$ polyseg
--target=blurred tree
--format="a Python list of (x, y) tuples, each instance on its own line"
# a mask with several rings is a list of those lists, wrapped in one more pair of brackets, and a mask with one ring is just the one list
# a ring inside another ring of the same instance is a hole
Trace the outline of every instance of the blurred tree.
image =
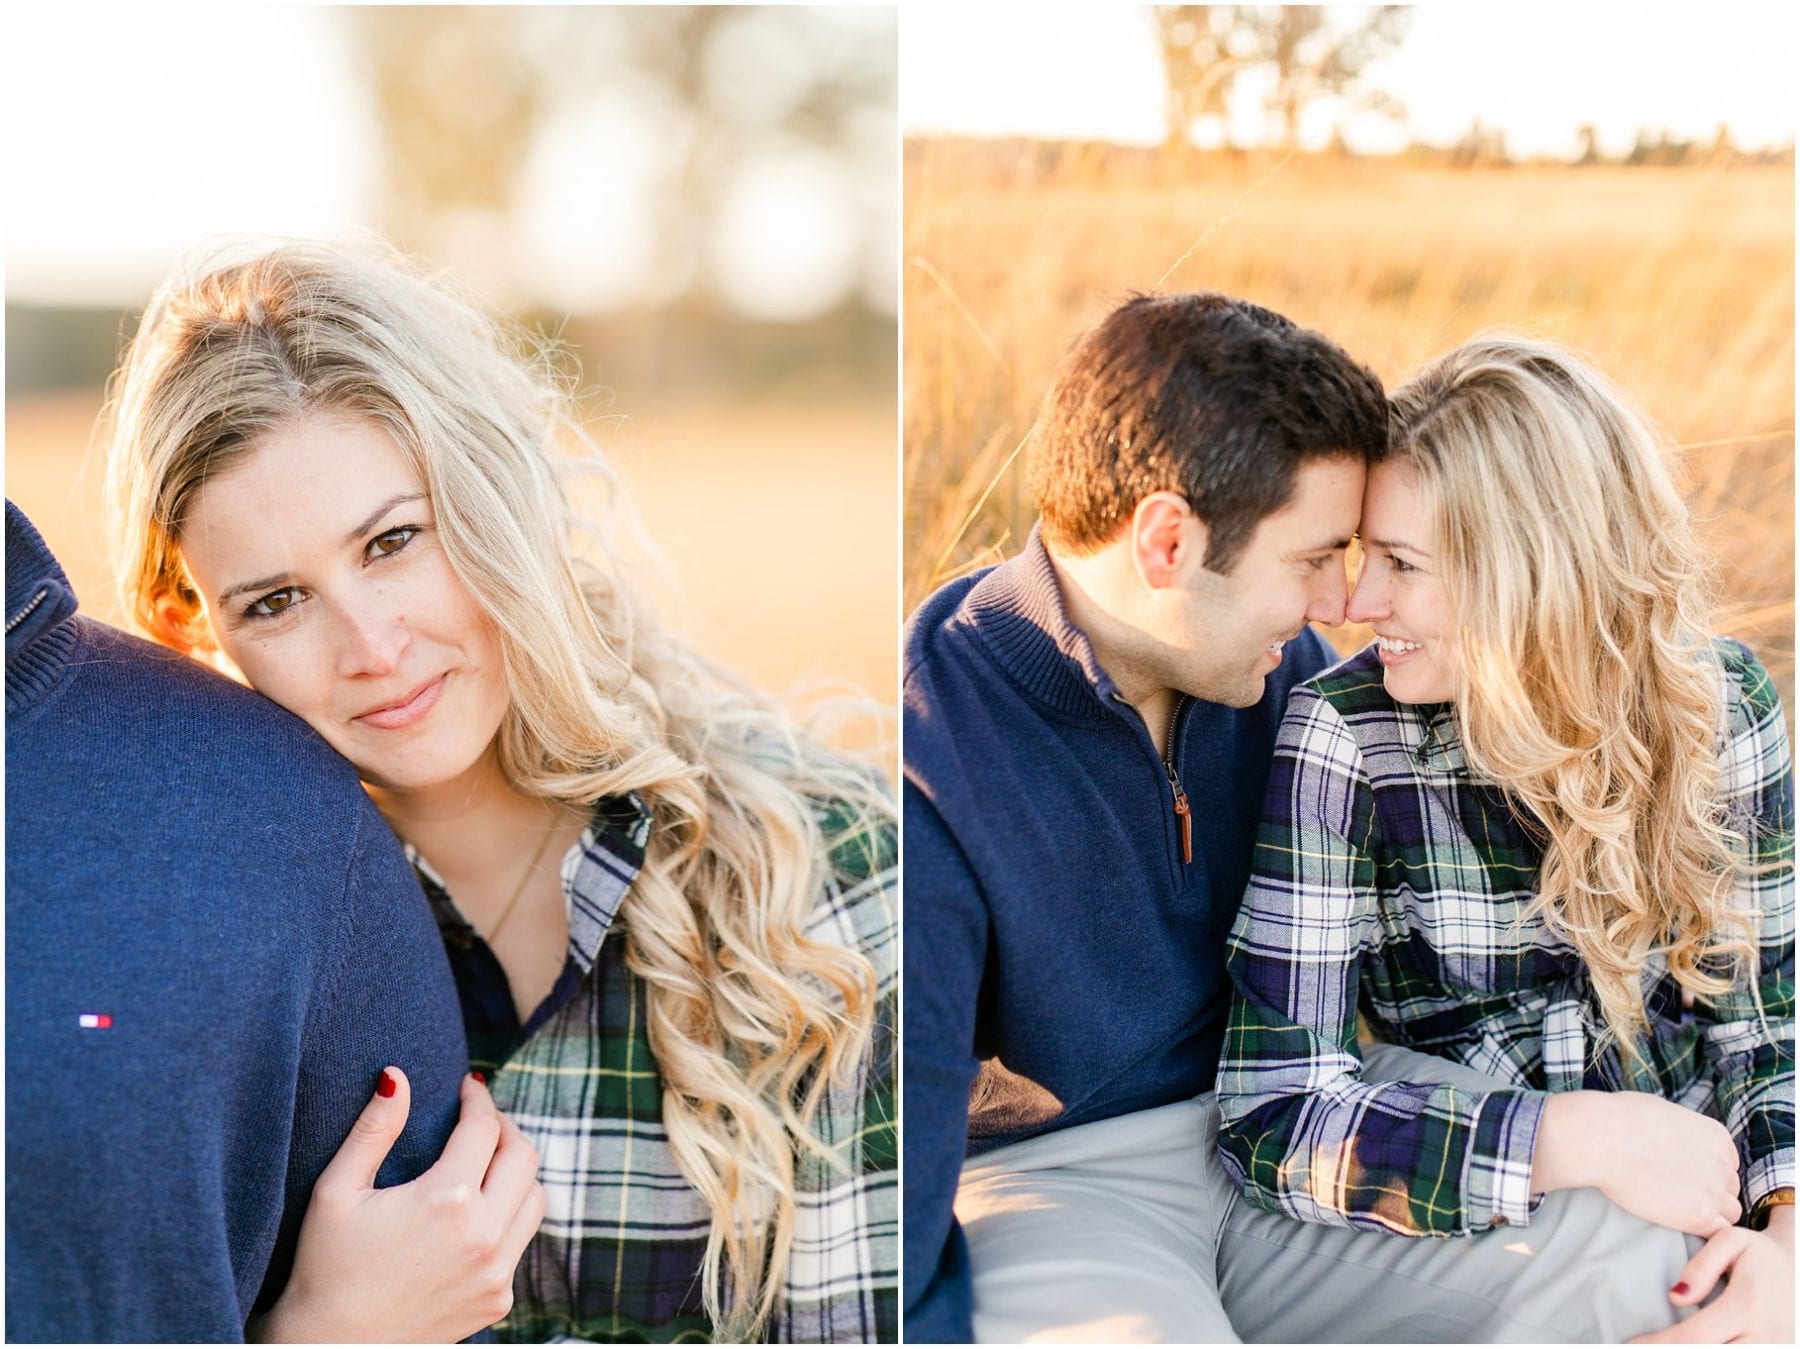
[(1625, 157), (1624, 163), (1630, 166), (1678, 166), (1686, 162), (1694, 148), (1691, 140), (1675, 137), (1665, 129), (1642, 128), (1638, 130), (1633, 148)]
[[(343, 11), (371, 84), (384, 156), (378, 215), (383, 231), (402, 245), (457, 264), (492, 289), (518, 289), (508, 261), (516, 249), (521, 188), (535, 145), (557, 119), (582, 117), (606, 94), (631, 97), (655, 129), (659, 190), (652, 199), (617, 202), (613, 209), (652, 212), (650, 267), (661, 292), (720, 299), (719, 262), (708, 258), (706, 232), (745, 175), (773, 156), (805, 149), (848, 178), (875, 168), (892, 193), (892, 130), (882, 127), (896, 100), (893, 45), (866, 22), (807, 8), (706, 6), (357, 6)], [(876, 231), (894, 226), (863, 191), (859, 248), (870, 253)], [(590, 170), (599, 182), (609, 174), (604, 145), (596, 145)]]
[(1738, 153), (1732, 142), (1729, 124), (1721, 122), (1717, 127), (1712, 141), (1704, 155), (1704, 162), (1710, 165), (1728, 164), (1736, 161)]
[(1585, 166), (1600, 163), (1603, 158), (1599, 149), (1597, 129), (1592, 123), (1584, 123), (1576, 130), (1580, 149), (1575, 164)]
[(1346, 109), (1367, 109), (1398, 118), (1404, 110), (1392, 96), (1364, 85), (1363, 76), (1370, 63), (1399, 46), (1410, 20), (1410, 6), (1394, 5), (1371, 7), (1182, 5), (1153, 7), (1167, 83), (1168, 142), (1175, 145), (1191, 140), (1196, 122), (1209, 117), (1224, 119), (1230, 92), (1247, 76), (1265, 85), (1263, 101), (1272, 126), (1271, 142), (1284, 149), (1294, 146), (1302, 113), (1311, 104), (1326, 99), (1340, 100)]
[(1449, 152), (1446, 162), (1453, 168), (1489, 168), (1510, 163), (1504, 132), (1487, 124), (1478, 114)]

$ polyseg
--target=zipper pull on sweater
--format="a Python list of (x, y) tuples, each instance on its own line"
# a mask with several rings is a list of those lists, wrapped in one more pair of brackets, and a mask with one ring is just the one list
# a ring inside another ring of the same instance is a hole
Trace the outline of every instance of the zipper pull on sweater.
[(1191, 812), (1188, 800), (1179, 783), (1175, 782), (1174, 810), (1177, 817), (1180, 835), (1183, 865), (1191, 863), (1192, 855), (1192, 832)]
[(1173, 806), (1179, 830), (1183, 865), (1190, 864), (1192, 859), (1192, 822), (1190, 806), (1174, 766), (1176, 729), (1181, 712), (1189, 696), (1181, 693), (1176, 698), (1171, 709), (1165, 740), (1163, 763), (1173, 794)]

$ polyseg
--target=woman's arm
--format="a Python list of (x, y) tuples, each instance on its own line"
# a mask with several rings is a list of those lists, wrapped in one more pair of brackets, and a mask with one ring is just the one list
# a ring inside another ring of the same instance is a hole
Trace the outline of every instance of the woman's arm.
[(1720, 760), (1720, 789), (1729, 825), (1743, 838), (1740, 855), (1749, 866), (1739, 880), (1736, 897), (1739, 908), (1756, 916), (1756, 960), (1729, 995), (1716, 1000), (1699, 999), (1693, 1011), (1702, 1028), (1702, 1052), (1714, 1070), (1716, 1111), (1736, 1141), (1742, 1167), (1743, 1203), (1747, 1210), (1772, 1190), (1794, 1184), (1794, 812), (1792, 766), (1780, 701), (1766, 670), (1737, 643), (1720, 643), (1729, 689), (1734, 689), (1727, 742)]
[[(1743, 839), (1742, 856), (1750, 867), (1738, 884), (1738, 903), (1757, 916), (1757, 960), (1730, 996), (1694, 1007), (1702, 1026), (1702, 1051), (1714, 1069), (1716, 1109), (1729, 1129), (1741, 1161), (1742, 1201), (1750, 1208), (1779, 1188), (1793, 1186), (1794, 1034), (1793, 940), (1795, 915), (1793, 858), (1794, 812), (1791, 758), (1780, 701), (1767, 673), (1745, 647), (1722, 641), (1720, 651), (1732, 697), (1729, 733), (1721, 761), (1721, 792), (1731, 824)], [(1716, 1233), (1688, 1265), (1670, 1295), (1677, 1306), (1699, 1306), (1723, 1280), (1725, 1289), (1695, 1315), (1642, 1342), (1792, 1342), (1794, 1337), (1794, 1208), (1773, 1207), (1762, 1232), (1731, 1226)]]
[(1373, 793), (1359, 745), (1335, 708), (1314, 690), (1296, 689), (1279, 735), (1249, 887), (1230, 942), (1228, 965), (1236, 990), (1218, 1081), (1221, 1158), (1251, 1204), (1301, 1219), (1413, 1235), (1452, 1235), (1485, 1229), (1500, 1219), (1522, 1224), (1529, 1218), (1531, 1162), (1544, 1096), (1527, 1090), (1480, 1093), (1445, 1085), (1363, 1082), (1357, 1043), (1356, 1011), (1360, 965), (1378, 924), (1371, 842), (1376, 819)]
[(285, 1290), (269, 1312), (247, 1327), (247, 1340), (269, 1342), (453, 1342), (472, 1335), (502, 1318), (510, 1308), (513, 1270), (543, 1217), (545, 1196), (536, 1178), (538, 1155), (472, 1074), (463, 1081), (460, 1119), (437, 1163), (413, 1182), (375, 1190), (375, 1174), (407, 1121), (411, 1089), (399, 1069), (388, 1068), (383, 1083), (316, 1184), (303, 1222), (293, 1271)]
[[(804, 1151), (794, 1165), (796, 1212), (793, 1244), (769, 1338), (781, 1342), (890, 1342), (898, 1339), (899, 1216), (897, 1084), (895, 1074), (898, 974), (898, 883), (896, 834), (891, 816), (875, 816), (832, 850), (835, 874), (809, 922), (807, 935), (815, 941), (853, 948), (869, 959), (874, 970), (876, 1003), (869, 1051), (845, 1081), (829, 1084), (813, 1121), (820, 1139), (836, 1153), (834, 1160)], [(834, 820), (823, 820), (829, 838)]]

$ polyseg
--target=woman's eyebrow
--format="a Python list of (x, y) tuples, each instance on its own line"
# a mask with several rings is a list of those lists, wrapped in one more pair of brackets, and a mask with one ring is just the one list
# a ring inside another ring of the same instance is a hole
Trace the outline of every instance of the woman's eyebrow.
[(221, 607), (233, 597), (245, 592), (271, 590), (287, 582), (289, 576), (284, 573), (243, 582), (230, 587), (221, 592), (217, 600)]
[(427, 499), (427, 492), (398, 493), (382, 503), (367, 517), (344, 536), (343, 543), (346, 546), (356, 543), (386, 515), (398, 505)]

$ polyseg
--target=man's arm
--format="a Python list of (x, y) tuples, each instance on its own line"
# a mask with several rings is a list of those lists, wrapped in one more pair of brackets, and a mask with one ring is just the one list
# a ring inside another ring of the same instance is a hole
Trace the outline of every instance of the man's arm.
[(455, 988), (429, 906), (399, 846), (372, 803), (359, 799), (344, 867), (340, 929), (326, 932), (321, 975), (304, 1028), (281, 1233), (256, 1307), (265, 1311), (286, 1282), (300, 1226), (318, 1179), (352, 1131), (389, 1063), (401, 1067), (410, 1083), (410, 1111), (406, 1127), (381, 1166), (376, 1185), (387, 1187), (417, 1178), (437, 1159), (457, 1120), (461, 1081), (467, 1069), (467, 1050)]
[(912, 1343), (964, 1343), (972, 1339), (970, 1276), (966, 1247), (952, 1212), (966, 1145), (968, 1100), (978, 1067), (974, 1048), (976, 1012), (988, 942), (986, 908), (965, 858), (924, 794), (909, 779), (903, 791), (906, 871), (903, 1069), (905, 1111), (904, 1148), (905, 1338)]

